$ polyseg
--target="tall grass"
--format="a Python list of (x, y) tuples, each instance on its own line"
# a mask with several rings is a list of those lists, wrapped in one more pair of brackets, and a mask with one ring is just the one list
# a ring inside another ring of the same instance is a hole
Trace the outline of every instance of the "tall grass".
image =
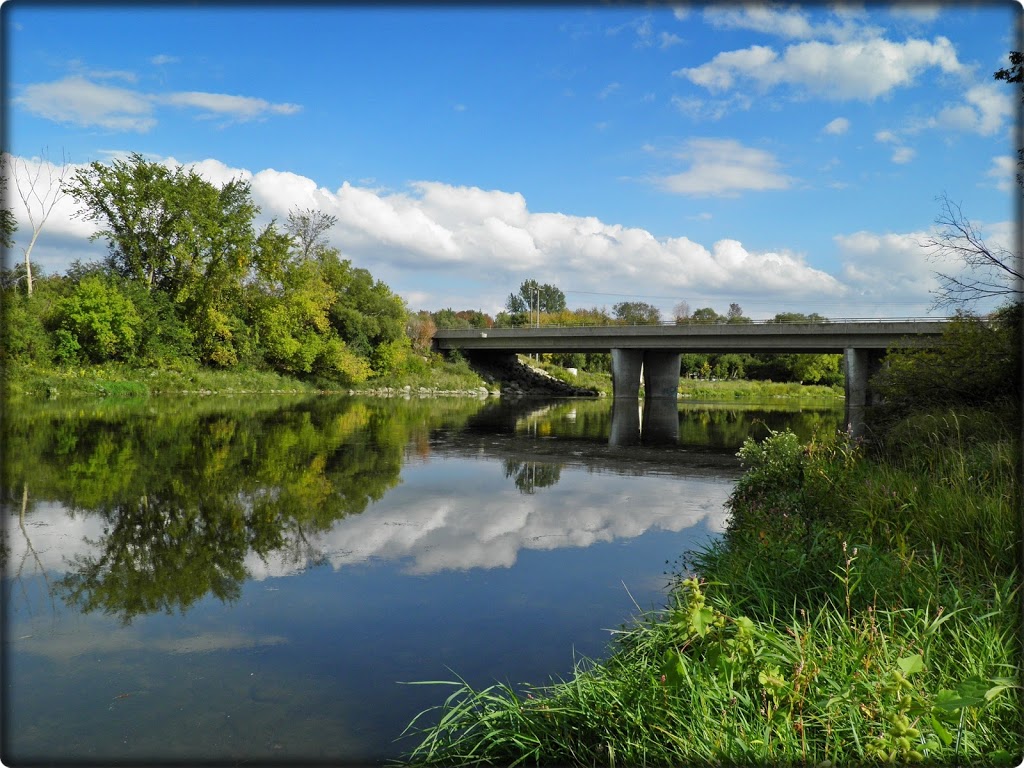
[(1018, 764), (1024, 752), (1024, 703), (1021, 693), (1019, 450), (1013, 433), (985, 416), (947, 413), (904, 424), (875, 457), (844, 435), (825, 436), (801, 445), (790, 433), (774, 433), (760, 445), (749, 440), (740, 454), (748, 468), (733, 494), (731, 523), (721, 541), (681, 561), (666, 610), (639, 617), (617, 636), (611, 655), (602, 663), (580, 662), (571, 678), (539, 687), (498, 685), (478, 691), (457, 680), (446, 702), (409, 725), (423, 740), (408, 756), (411, 764), (488, 764), (659, 765), (804, 763), (808, 765), (921, 761), (978, 765)]

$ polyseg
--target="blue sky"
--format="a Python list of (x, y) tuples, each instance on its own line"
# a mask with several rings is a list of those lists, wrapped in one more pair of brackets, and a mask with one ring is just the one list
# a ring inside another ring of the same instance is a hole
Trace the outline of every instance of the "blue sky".
[[(753, 318), (794, 310), (841, 317), (906, 316), (928, 313), (937, 265), (920, 246), (940, 211), (935, 197), (946, 192), (982, 230), (990, 244), (1014, 246), (1017, 97), (1010, 86), (991, 78), (1014, 48), (1021, 6), (1013, 2), (977, 5), (707, 5), (596, 7), (268, 6), (54, 6), (17, 0), (2, 7), (6, 49), (8, 172), (25, 182), (44, 158), (78, 165), (140, 153), (155, 161), (190, 165), (218, 184), (236, 176), (249, 179), (264, 222), (295, 209), (319, 208), (340, 219), (329, 239), (345, 256), (387, 283), (414, 309), (480, 309), (494, 314), (527, 277), (559, 285), (572, 307), (609, 307), (622, 300), (648, 301), (669, 315), (677, 302), (724, 311), (735, 301)], [(58, 202), (32, 255), (50, 273), (105, 253), (67, 198)], [(12, 184), (9, 202), (21, 224), (11, 261), (21, 259), (32, 228)]]

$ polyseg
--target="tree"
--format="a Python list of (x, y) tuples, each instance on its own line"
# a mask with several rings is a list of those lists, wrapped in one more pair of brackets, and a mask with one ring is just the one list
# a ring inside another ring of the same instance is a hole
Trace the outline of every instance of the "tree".
[(285, 230), (295, 239), (301, 258), (305, 260), (318, 251), (327, 247), (325, 233), (337, 223), (337, 217), (315, 209), (308, 209), (303, 211), (293, 210), (289, 212), (287, 224)]
[(242, 280), (261, 265), (280, 264), (287, 253), (288, 237), (278, 232), (273, 221), (258, 236), (252, 224), (260, 209), (252, 202), (249, 183), (236, 179), (218, 187), (182, 167), (171, 170), (157, 163), (150, 163), (137, 153), (124, 160), (116, 160), (109, 166), (96, 162), (77, 170), (67, 190), (82, 206), (79, 215), (101, 225), (92, 239), (106, 238), (109, 249), (107, 267), (117, 275), (167, 293), (192, 332), (202, 360), (224, 367), (237, 363), (239, 340), (247, 331), (237, 312)]
[(731, 303), (726, 316), (726, 322), (731, 324), (744, 323), (751, 323), (750, 318), (744, 316), (741, 306), (737, 303)]
[(1021, 285), (1024, 274), (1020, 262), (1020, 256), (1000, 246), (991, 246), (987, 244), (974, 224), (964, 215), (960, 206), (944, 194), (937, 198), (940, 205), (940, 213), (935, 222), (938, 228), (935, 234), (918, 243), (927, 251), (931, 259), (943, 262), (952, 261), (962, 263), (962, 270), (955, 274), (935, 272), (940, 287), (934, 292), (934, 307), (966, 306), (991, 298), (1019, 300), (1022, 294)]
[(673, 307), (673, 318), (676, 324), (684, 324), (689, 321), (690, 315), (690, 305), (684, 300), (682, 300)]
[(691, 323), (712, 324), (723, 322), (725, 318), (721, 317), (713, 308), (707, 307), (695, 310), (691, 317)]
[(510, 294), (505, 305), (508, 312), (513, 315), (527, 313), (533, 311), (548, 313), (557, 313), (566, 309), (565, 294), (555, 286), (550, 284), (539, 284), (535, 279), (524, 280), (520, 287), (518, 294)]
[(660, 312), (656, 306), (643, 302), (621, 302), (613, 305), (613, 312), (616, 319), (625, 324), (655, 324), (660, 322)]
[[(28, 245), (24, 249), (26, 288), (27, 294), (31, 296), (33, 292), (33, 278), (30, 258), (33, 249), (46, 221), (59, 201), (67, 195), (65, 183), (72, 167), (62, 152), (62, 161), (59, 168), (50, 162), (48, 152), (44, 151), (34, 171), (30, 170), (28, 162), (23, 158), (15, 162), (10, 155), (5, 153), (5, 161), (14, 180), (15, 187), (25, 209), (32, 232)], [(44, 165), (46, 169), (46, 180), (42, 178)]]

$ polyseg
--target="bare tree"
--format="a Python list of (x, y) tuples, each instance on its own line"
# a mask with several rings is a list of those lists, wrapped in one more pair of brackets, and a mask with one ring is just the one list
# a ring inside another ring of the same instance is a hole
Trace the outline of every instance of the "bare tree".
[(673, 308), (673, 318), (677, 324), (685, 323), (689, 320), (691, 311), (690, 306), (685, 300), (680, 300)]
[[(28, 162), (24, 158), (14, 159), (6, 152), (4, 157), (19, 197), (25, 207), (32, 232), (28, 245), (24, 249), (27, 294), (31, 296), (33, 291), (33, 283), (31, 265), (31, 253), (42, 229), (57, 203), (66, 195), (65, 182), (71, 170), (71, 166), (62, 149), (61, 165), (57, 166), (49, 161), (48, 150), (44, 150), (34, 171), (30, 169)], [(45, 166), (45, 180), (43, 177)]]
[(286, 231), (298, 241), (298, 246), (303, 260), (308, 259), (311, 255), (326, 245), (325, 233), (337, 223), (337, 217), (314, 209), (308, 209), (303, 211), (293, 210), (289, 212)]
[(990, 298), (1004, 297), (1014, 300), (1021, 300), (1023, 275), (1020, 255), (1004, 248), (986, 244), (977, 228), (963, 213), (960, 206), (944, 194), (937, 199), (942, 210), (934, 222), (938, 228), (935, 234), (918, 244), (927, 250), (930, 258), (941, 261), (959, 261), (963, 267), (957, 274), (935, 273), (941, 286), (934, 292), (934, 307), (965, 306)]

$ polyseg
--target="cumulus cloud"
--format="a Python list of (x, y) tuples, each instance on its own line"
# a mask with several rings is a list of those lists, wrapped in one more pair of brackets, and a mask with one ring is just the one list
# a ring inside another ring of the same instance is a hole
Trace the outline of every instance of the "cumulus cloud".
[(948, 128), (987, 136), (997, 133), (1011, 117), (1013, 113), (1013, 95), (997, 83), (981, 83), (971, 87), (964, 93), (963, 103), (946, 105), (935, 117), (927, 121), (927, 127)]
[(13, 102), (32, 114), (55, 122), (85, 127), (96, 126), (112, 130), (145, 133), (157, 124), (155, 113), (157, 106), (164, 105), (202, 110), (200, 117), (227, 117), (240, 121), (257, 119), (270, 115), (290, 115), (302, 110), (300, 105), (289, 103), (273, 103), (253, 97), (202, 92), (150, 93), (93, 82), (98, 78), (95, 73), (92, 80), (80, 75), (74, 75), (54, 82), (29, 84)]
[[(865, 231), (836, 235), (834, 240), (838, 248), (842, 265), (841, 275), (852, 296), (864, 303), (874, 303), (890, 316), (908, 314), (907, 307), (914, 307), (908, 312), (923, 313), (930, 308), (933, 293), (940, 287), (934, 273), (956, 274), (964, 265), (954, 257), (938, 258), (922, 244), (935, 235), (934, 231), (924, 230), (901, 233), (877, 233)], [(1011, 245), (1012, 223), (998, 222), (987, 225), (975, 221), (976, 226), (991, 247), (1007, 247)]]
[(826, 134), (833, 135), (841, 135), (847, 132), (850, 126), (850, 122), (847, 118), (841, 117), (837, 117), (824, 126), (823, 130)]
[[(657, 275), (658, 292), (709, 295), (720, 290), (732, 301), (745, 292), (782, 301), (809, 297), (842, 297), (847, 290), (837, 278), (808, 264), (801, 255), (783, 250), (755, 251), (728, 237), (707, 246), (685, 237), (657, 237), (645, 229), (607, 222), (595, 217), (531, 211), (522, 193), (418, 180), (399, 190), (384, 190), (347, 182), (332, 190), (307, 177), (278, 169), (252, 171), (209, 159), (187, 165), (217, 185), (234, 178), (249, 181), (262, 223), (274, 218), (283, 222), (291, 209), (315, 209), (337, 217), (338, 223), (328, 234), (331, 245), (387, 283), (417, 309), (462, 304), (496, 312), (502, 306), (510, 284), (518, 284), (524, 274), (580, 292), (607, 292), (609, 285), (626, 295), (651, 294), (651, 275)], [(680, 195), (725, 195), (747, 190), (784, 188), (792, 183), (771, 153), (725, 140), (694, 139), (676, 154), (690, 165), (685, 172), (656, 181)], [(64, 253), (64, 263), (47, 262), (48, 269), (66, 270), (71, 258), (98, 258), (103, 252), (103, 242), (87, 243), (93, 228), (68, 209), (55, 212), (36, 248), (47, 255), (60, 234), (59, 246), (79, 249)], [(180, 164), (172, 157), (162, 161), (170, 166)]]
[(910, 86), (923, 71), (934, 68), (946, 73), (957, 73), (962, 70), (952, 43), (941, 35), (932, 41), (912, 39), (899, 43), (880, 38), (833, 43), (810, 41), (787, 46), (781, 55), (771, 47), (755, 45), (745, 49), (719, 53), (710, 61), (697, 67), (679, 69), (672, 73), (714, 92), (729, 90), (741, 82), (750, 83), (765, 91), (778, 86), (791, 86), (799, 92), (833, 100), (860, 100), (870, 102), (898, 87)]
[(994, 180), (994, 186), (999, 190), (1003, 192), (1009, 192), (1012, 188), (1015, 182), (1015, 176), (1017, 172), (1017, 160), (1011, 156), (997, 156), (992, 158), (992, 165), (986, 173), (986, 177)]
[(676, 154), (677, 158), (690, 163), (689, 170), (660, 178), (656, 181), (662, 188), (673, 193), (694, 196), (734, 196), (742, 191), (757, 191), (773, 189), (787, 189), (794, 180), (780, 172), (780, 163), (770, 152), (745, 146), (735, 140), (712, 138), (695, 138), (689, 140)]

